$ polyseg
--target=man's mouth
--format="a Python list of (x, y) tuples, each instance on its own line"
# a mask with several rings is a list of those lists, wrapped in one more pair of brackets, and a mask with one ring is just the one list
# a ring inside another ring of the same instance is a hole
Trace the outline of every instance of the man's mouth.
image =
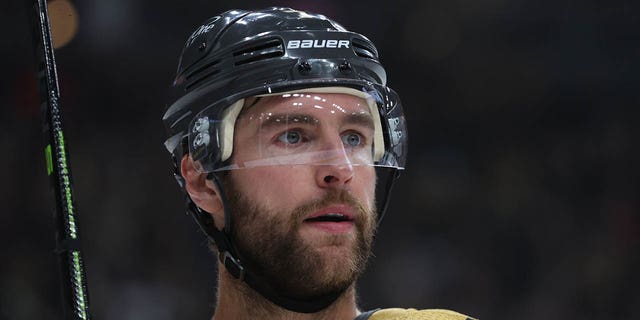
[(327, 213), (329, 214), (325, 214), (318, 216), (306, 219), (305, 221), (308, 222), (341, 222), (352, 221), (352, 219), (348, 216), (341, 213)]
[(333, 233), (340, 233), (349, 231), (354, 224), (354, 215), (349, 207), (345, 206), (337, 206), (335, 207), (325, 208), (310, 215), (304, 222), (311, 226)]

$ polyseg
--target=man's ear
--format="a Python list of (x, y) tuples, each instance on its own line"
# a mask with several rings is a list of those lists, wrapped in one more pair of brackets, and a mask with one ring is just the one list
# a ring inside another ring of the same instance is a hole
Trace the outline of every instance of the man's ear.
[(189, 155), (185, 155), (182, 159), (181, 164), (181, 173), (185, 180), (185, 188), (191, 198), (197, 206), (213, 215), (214, 220), (217, 226), (220, 222), (224, 223), (224, 211), (219, 192), (214, 184), (206, 179), (206, 173), (199, 173)]

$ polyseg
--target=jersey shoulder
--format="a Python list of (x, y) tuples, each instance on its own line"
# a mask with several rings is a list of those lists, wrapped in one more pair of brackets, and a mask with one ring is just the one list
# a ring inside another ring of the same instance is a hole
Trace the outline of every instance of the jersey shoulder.
[(478, 320), (476, 319), (454, 311), (442, 309), (427, 309), (419, 310), (415, 309), (391, 308), (386, 309), (381, 309), (374, 312), (370, 315), (369, 320)]

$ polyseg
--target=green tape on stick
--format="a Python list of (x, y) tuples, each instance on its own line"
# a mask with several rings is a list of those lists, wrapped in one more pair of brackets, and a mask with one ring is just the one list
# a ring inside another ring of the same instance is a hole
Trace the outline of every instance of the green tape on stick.
[(49, 143), (45, 148), (46, 165), (47, 169), (47, 175), (51, 175), (51, 174), (53, 171), (52, 155), (51, 146)]

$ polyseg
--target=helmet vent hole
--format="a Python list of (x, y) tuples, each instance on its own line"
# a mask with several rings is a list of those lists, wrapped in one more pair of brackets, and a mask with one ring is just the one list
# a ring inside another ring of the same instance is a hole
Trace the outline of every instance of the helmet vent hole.
[(377, 51), (371, 44), (362, 40), (362, 39), (361, 39), (356, 38), (352, 39), (352, 46), (354, 51), (357, 56), (373, 59), (377, 60), (378, 56)]
[(185, 90), (189, 91), (195, 86), (210, 77), (220, 72), (220, 68), (217, 68), (220, 60), (215, 60), (205, 64), (201, 66), (195, 70), (186, 74), (185, 79), (186, 81)]
[(273, 40), (263, 41), (252, 46), (246, 47), (233, 53), (234, 59), (235, 59), (234, 64), (236, 66), (242, 65), (261, 60), (282, 56), (284, 55), (284, 48), (281, 40), (277, 39), (271, 39)]

